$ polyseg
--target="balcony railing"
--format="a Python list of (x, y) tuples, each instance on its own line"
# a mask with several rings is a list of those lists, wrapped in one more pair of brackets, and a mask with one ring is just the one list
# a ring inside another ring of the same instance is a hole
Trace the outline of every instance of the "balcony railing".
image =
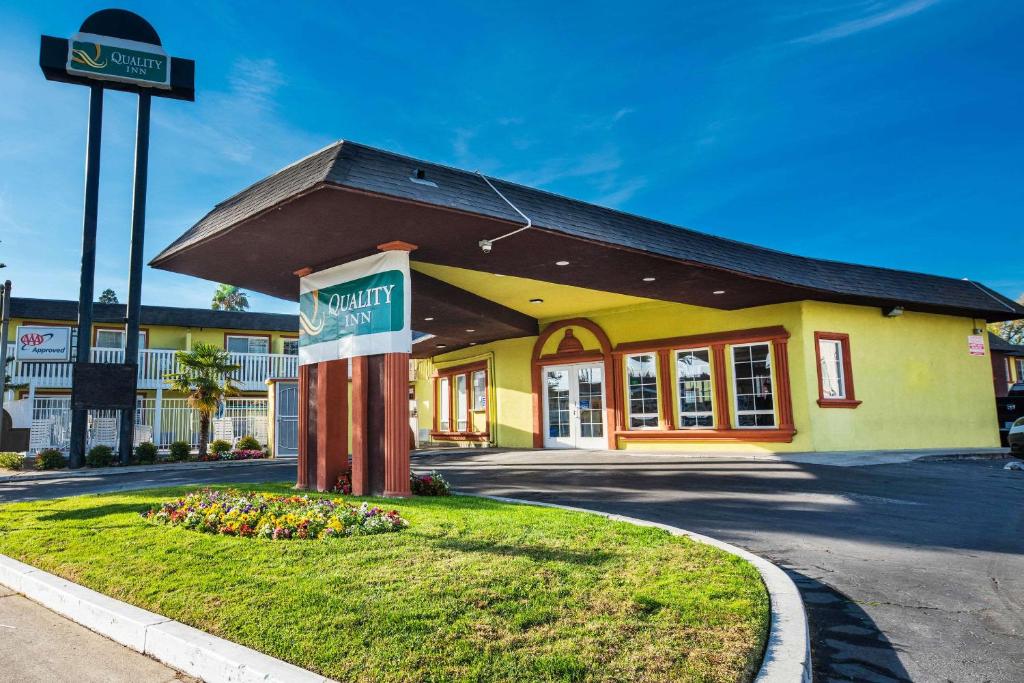
[[(231, 353), (229, 357), (232, 364), (239, 365), (240, 369), (233, 376), (242, 391), (261, 391), (265, 389), (267, 378), (292, 379), (298, 377), (298, 356), (285, 354)], [(72, 383), (72, 363), (46, 362), (35, 362), (8, 359), (7, 370), (14, 384), (34, 384), (36, 388), (70, 388)], [(138, 366), (138, 388), (143, 389), (167, 388), (166, 375), (178, 371), (175, 350), (143, 349), (139, 352)], [(122, 349), (94, 348), (91, 352), (92, 361), (99, 363), (123, 363), (124, 353)]]

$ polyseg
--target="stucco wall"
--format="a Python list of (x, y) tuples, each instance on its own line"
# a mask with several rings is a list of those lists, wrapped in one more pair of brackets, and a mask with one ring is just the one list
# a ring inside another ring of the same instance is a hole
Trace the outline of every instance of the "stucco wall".
[[(992, 447), (999, 446), (990, 357), (969, 355), (967, 338), (977, 324), (970, 319), (910, 312), (894, 318), (885, 318), (877, 309), (815, 302), (804, 302), (805, 342), (811, 352), (803, 354), (804, 378), (808, 383), (807, 392), (811, 397), (810, 430), (814, 450), (931, 448), (935, 447)], [(854, 410), (817, 407), (817, 380), (813, 339), (813, 330), (849, 333), (856, 398), (863, 402)]]
[[(673, 440), (631, 441), (628, 436), (619, 440), (620, 448), (649, 451), (816, 451), (998, 446), (990, 358), (969, 355), (966, 341), (975, 323), (969, 319), (909, 312), (898, 318), (885, 318), (879, 309), (814, 302), (801, 302), (727, 311), (659, 302), (584, 315), (602, 327), (613, 344), (782, 325), (791, 334), (788, 345), (793, 416), (797, 432), (790, 443)], [(491, 415), (491, 440), (505, 447), (531, 447), (533, 418), (529, 359), (536, 336), (478, 346), (439, 356), (419, 365), (416, 387), (421, 426), (433, 425), (434, 389), (430, 377), (434, 369), (487, 359), (491, 369), (491, 386), (496, 395)], [(856, 398), (863, 402), (856, 409), (819, 407), (814, 331), (836, 332), (849, 334)], [(577, 327), (575, 334), (589, 351), (598, 347), (594, 336)], [(553, 353), (562, 335), (557, 333), (545, 344), (544, 353)], [(732, 366), (727, 362), (726, 375), (732, 387)], [(542, 328), (556, 321), (543, 320)]]

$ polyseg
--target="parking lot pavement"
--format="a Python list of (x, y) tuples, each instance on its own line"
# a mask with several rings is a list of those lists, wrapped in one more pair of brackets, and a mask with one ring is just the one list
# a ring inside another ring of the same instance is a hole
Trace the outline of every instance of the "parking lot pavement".
[(89, 476), (72, 475), (62, 478), (0, 482), (0, 503), (33, 500), (98, 493), (103, 493), (146, 488), (229, 482), (257, 483), (289, 481), (295, 482), (296, 463), (294, 459), (271, 464), (261, 464), (257, 467), (234, 467), (181, 469), (147, 472), (118, 473), (113, 476), (107, 476), (100, 470)]
[(544, 452), (476, 454), (431, 453), (414, 458), (417, 469), (439, 469), (461, 490), (576, 505), (668, 523), (734, 543), (776, 562), (792, 574), (809, 610), (816, 681), (1020, 681), (1024, 655), (1024, 472), (1005, 471), (1001, 460), (929, 462), (843, 467), (720, 456), (701, 459), (600, 452)]

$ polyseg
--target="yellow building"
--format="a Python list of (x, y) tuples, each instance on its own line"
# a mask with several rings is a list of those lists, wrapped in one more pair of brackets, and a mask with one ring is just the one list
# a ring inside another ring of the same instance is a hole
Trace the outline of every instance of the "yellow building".
[[(297, 376), (298, 319), (295, 315), (241, 312), (142, 305), (138, 365), (138, 421), (151, 429), (150, 436), (162, 448), (180, 438), (191, 442), (197, 438), (194, 416), (182, 395), (169, 390), (165, 376), (176, 370), (176, 351), (190, 349), (196, 343), (210, 344), (229, 351), (231, 362), (240, 367), (233, 376), (240, 391), (227, 405), (228, 416), (236, 416), (240, 431), (270, 439), (274, 429), (266, 427), (268, 382), (284, 381), (293, 383)], [(12, 403), (4, 403), (17, 428), (32, 429), (36, 444), (63, 446), (72, 382), (72, 363), (77, 345), (77, 302), (73, 301), (14, 297), (8, 337), (9, 345), (7, 371), (16, 390), (9, 392)], [(124, 361), (125, 305), (95, 303), (91, 341), (93, 362), (120, 363)], [(68, 342), (57, 349), (58, 356), (42, 361), (31, 353), (34, 344), (50, 336)]]
[(412, 347), (417, 363), (414, 393), (421, 438), (441, 443), (530, 448), (600, 448), (689, 451), (818, 451), (998, 446), (986, 323), (1024, 317), (1023, 307), (981, 284), (964, 280), (800, 257), (657, 222), (496, 179), (347, 142), (337, 142), (224, 201), (153, 260), (154, 267), (225, 281), (282, 298), (297, 298), (297, 277), (357, 259), (394, 243), (412, 250), (412, 326), (423, 334)]

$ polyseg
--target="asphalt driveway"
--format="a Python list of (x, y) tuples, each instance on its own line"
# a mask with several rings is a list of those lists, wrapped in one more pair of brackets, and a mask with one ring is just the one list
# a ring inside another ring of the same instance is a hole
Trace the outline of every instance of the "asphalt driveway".
[(1003, 471), (1003, 460), (919, 462), (846, 468), (729, 457), (697, 459), (674, 456), (549, 451), (473, 454), (437, 453), (416, 457), (414, 467), (439, 469), (461, 490), (577, 505), (672, 524), (728, 541), (771, 559), (789, 571), (800, 588), (809, 611), (816, 680), (897, 681), (1021, 681), (1024, 668), (1024, 472)]

